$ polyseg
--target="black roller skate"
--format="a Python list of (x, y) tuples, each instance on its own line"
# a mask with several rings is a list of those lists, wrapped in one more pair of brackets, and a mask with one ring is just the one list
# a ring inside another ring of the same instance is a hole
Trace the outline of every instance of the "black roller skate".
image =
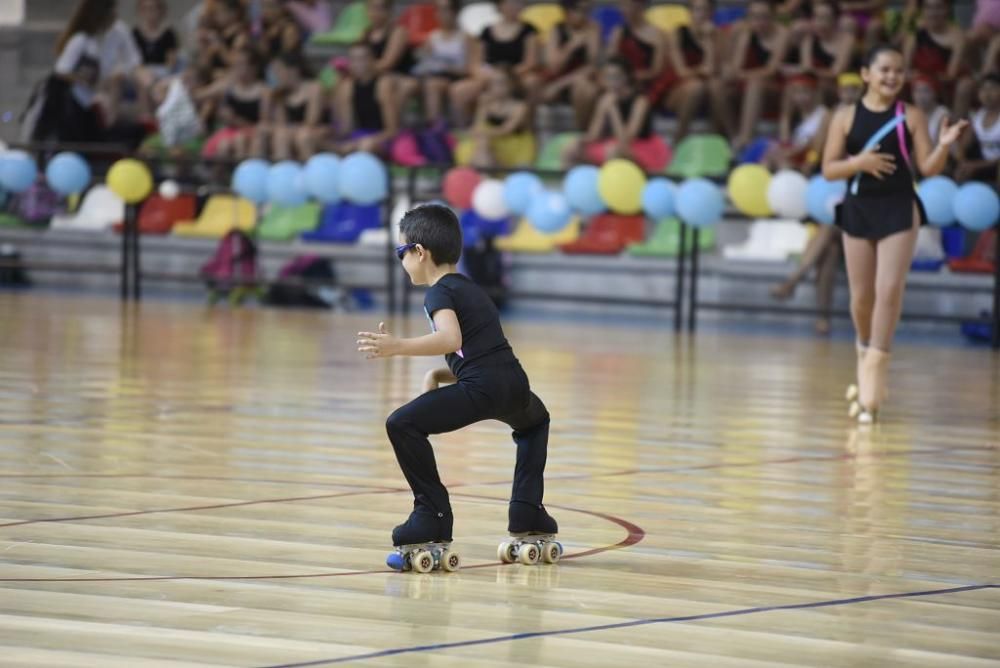
[(395, 570), (427, 573), (436, 569), (454, 572), (460, 568), (461, 560), (459, 555), (451, 550), (453, 518), (451, 513), (440, 513), (424, 508), (417, 508), (411, 514), (408, 520), (394, 529), (392, 535), (393, 541), (396, 551), (387, 555), (386, 564)]
[(559, 525), (546, 511), (541, 504), (513, 501), (509, 505), (509, 516), (508, 531), (512, 540), (501, 543), (498, 547), (498, 557), (502, 563), (513, 563), (517, 561), (526, 565), (535, 565), (540, 559), (547, 563), (553, 564), (558, 562), (564, 552), (563, 546), (555, 540)]

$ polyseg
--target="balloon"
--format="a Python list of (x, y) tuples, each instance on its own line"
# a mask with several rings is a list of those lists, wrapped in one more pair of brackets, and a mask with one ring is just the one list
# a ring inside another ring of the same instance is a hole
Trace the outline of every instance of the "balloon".
[(598, 192), (611, 211), (622, 214), (636, 214), (642, 209), (642, 194), (646, 181), (646, 177), (640, 168), (633, 162), (622, 159), (614, 159), (607, 162), (600, 168), (598, 178)]
[(171, 180), (167, 180), (162, 182), (159, 188), (159, 193), (162, 198), (168, 200), (176, 199), (180, 193), (180, 185), (175, 181)]
[(704, 178), (686, 179), (680, 186), (676, 195), (676, 205), (677, 213), (684, 222), (695, 227), (704, 227), (713, 225), (721, 219), (725, 206), (725, 201), (722, 190), (712, 182)]
[(66, 196), (82, 192), (89, 185), (91, 178), (91, 171), (86, 161), (79, 154), (68, 152), (62, 152), (53, 157), (47, 164), (45, 173), (48, 184), (58, 194)]
[(809, 182), (806, 192), (806, 198), (807, 210), (810, 217), (823, 224), (833, 224), (835, 216), (835, 207), (842, 201), (846, 191), (846, 181), (829, 182), (820, 175), (815, 175)]
[(268, 176), (269, 166), (266, 161), (258, 159), (248, 159), (239, 164), (232, 177), (232, 190), (242, 197), (257, 204), (262, 204), (268, 200)]
[(954, 214), (960, 224), (967, 229), (975, 231), (983, 231), (996, 224), (1000, 215), (1000, 201), (996, 192), (990, 186), (983, 183), (971, 182), (960, 187), (953, 201)]
[(28, 153), (18, 150), (12, 150), (0, 154), (0, 185), (6, 190), (13, 193), (19, 193), (28, 189), (35, 181), (37, 177), (37, 166), (35, 160)]
[(473, 191), (483, 178), (471, 167), (458, 167), (450, 170), (446, 173), (442, 184), (444, 197), (447, 202), (456, 208), (467, 209), (472, 207)]
[(109, 188), (127, 204), (137, 204), (147, 197), (154, 187), (151, 173), (144, 163), (135, 159), (127, 158), (116, 162), (107, 173), (106, 182)]
[(542, 192), (544, 188), (541, 179), (531, 172), (514, 172), (506, 178), (504, 184), (504, 202), (509, 210), (513, 213), (522, 216), (526, 214), (534, 198)]
[(542, 194), (535, 199), (530, 208), (527, 217), (530, 223), (540, 232), (550, 234), (562, 230), (571, 221), (572, 211), (566, 198), (562, 193), (549, 191)]
[(767, 198), (768, 187), (771, 180), (771, 175), (765, 167), (755, 164), (745, 164), (737, 167), (730, 173), (727, 184), (729, 196), (736, 208), (742, 213), (748, 216), (757, 218), (771, 215), (772, 211)]
[(337, 156), (329, 153), (320, 153), (309, 159), (305, 166), (305, 183), (307, 191), (316, 200), (325, 204), (336, 204), (340, 199), (338, 183), (340, 160)]
[(381, 160), (372, 154), (365, 152), (357, 152), (349, 155), (341, 161), (338, 172), (338, 187), (340, 196), (352, 203), (364, 205), (370, 205), (381, 201), (388, 196), (388, 175), (385, 167)]
[(498, 220), (508, 217), (510, 212), (504, 201), (504, 185), (501, 181), (494, 179), (488, 179), (480, 182), (476, 187), (473, 193), (473, 208), (479, 216), (489, 220)]
[(589, 165), (582, 165), (573, 168), (568, 172), (563, 183), (563, 192), (566, 199), (572, 209), (584, 215), (594, 215), (605, 211), (606, 206), (599, 190), (599, 181), (600, 171), (597, 167)]
[(778, 172), (772, 177), (767, 188), (767, 200), (770, 208), (780, 217), (798, 220), (804, 219), (808, 213), (806, 194), (809, 183), (805, 176), (799, 172), (785, 169)]
[(960, 189), (950, 178), (942, 176), (935, 176), (924, 180), (919, 184), (918, 193), (923, 205), (930, 224), (936, 226), (943, 227), (953, 224), (956, 219), (953, 203)]
[(283, 161), (269, 167), (267, 181), (267, 188), (269, 200), (273, 203), (290, 207), (302, 205), (306, 202), (308, 195), (305, 186), (303, 169), (298, 163), (291, 161)]
[(642, 198), (643, 210), (650, 219), (658, 220), (674, 216), (676, 211), (675, 201), (677, 188), (672, 182), (664, 178), (654, 178), (647, 183), (643, 191)]

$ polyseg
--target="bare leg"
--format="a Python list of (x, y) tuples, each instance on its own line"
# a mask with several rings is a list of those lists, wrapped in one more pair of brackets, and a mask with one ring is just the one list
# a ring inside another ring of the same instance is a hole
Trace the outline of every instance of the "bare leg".
[(455, 116), (458, 127), (464, 127), (468, 125), (472, 110), (476, 99), (485, 87), (484, 79), (470, 78), (453, 83), (449, 90), (452, 111)]
[(849, 281), (851, 313), (858, 340), (861, 344), (867, 346), (871, 338), (873, 310), (875, 304), (876, 244), (868, 239), (854, 237), (843, 235), (845, 256)]
[(816, 291), (817, 307), (820, 313), (815, 324), (816, 332), (822, 336), (830, 333), (830, 321), (837, 271), (839, 264), (840, 252), (837, 243), (829, 243), (820, 258), (817, 272)]
[(571, 88), (571, 103), (573, 107), (577, 129), (581, 131), (585, 131), (589, 124), (593, 112), (594, 106), (598, 93), (598, 89), (596, 85), (586, 77), (580, 76), (575, 78)]
[(287, 126), (280, 125), (274, 127), (271, 133), (271, 146), (272, 156), (275, 161), (281, 161), (291, 159), (291, 144), (290, 131)]
[(871, 347), (887, 352), (891, 349), (894, 334), (901, 313), (906, 281), (912, 260), (920, 221), (914, 204), (915, 225), (905, 232), (894, 234), (878, 242), (876, 249), (877, 255), (877, 270), (875, 280), (875, 289), (876, 295), (873, 313), (870, 343)]
[(826, 251), (830, 249), (831, 243), (836, 237), (838, 230), (834, 225), (822, 225), (809, 241), (803, 253), (798, 266), (788, 278), (781, 284), (772, 288), (771, 295), (776, 299), (786, 299), (792, 296), (797, 285), (804, 277), (819, 261)]
[(678, 144), (688, 134), (691, 122), (695, 114), (700, 108), (707, 92), (707, 87), (701, 80), (692, 79), (685, 82), (671, 94), (668, 100), (668, 105), (677, 113), (677, 126), (674, 138), (674, 145)]
[(739, 131), (734, 143), (734, 147), (737, 151), (749, 144), (754, 134), (764, 104), (765, 90), (767, 79), (758, 75), (747, 79), (746, 91), (743, 100), (742, 114)]
[(735, 125), (731, 112), (731, 106), (727, 100), (727, 95), (729, 84), (719, 77), (710, 81), (708, 85), (708, 93), (712, 118), (715, 129), (729, 139), (733, 139), (735, 134)]
[(300, 161), (305, 162), (316, 153), (316, 131), (308, 127), (304, 126), (293, 129), (293, 138), (294, 146), (297, 156)]
[(424, 110), (429, 124), (434, 124), (445, 118), (444, 113), (444, 99), (447, 94), (449, 83), (446, 79), (436, 77), (432, 77), (425, 80), (423, 88), (424, 98)]

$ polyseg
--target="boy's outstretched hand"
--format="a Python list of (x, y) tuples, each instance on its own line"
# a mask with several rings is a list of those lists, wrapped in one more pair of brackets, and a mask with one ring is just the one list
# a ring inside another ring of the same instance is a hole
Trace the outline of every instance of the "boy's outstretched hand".
[(394, 356), (398, 351), (398, 345), (399, 339), (387, 332), (384, 322), (379, 322), (378, 333), (370, 332), (358, 332), (358, 352), (365, 353), (366, 359), (371, 359)]

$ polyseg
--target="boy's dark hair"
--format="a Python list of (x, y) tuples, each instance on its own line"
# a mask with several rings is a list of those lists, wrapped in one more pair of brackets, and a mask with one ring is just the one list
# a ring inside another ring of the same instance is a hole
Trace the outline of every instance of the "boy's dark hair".
[(463, 245), (461, 225), (456, 215), (449, 207), (436, 204), (427, 204), (408, 211), (399, 223), (400, 233), (405, 236), (407, 242), (420, 244), (431, 253), (433, 260), (437, 265), (450, 264), (457, 264), (461, 256)]

